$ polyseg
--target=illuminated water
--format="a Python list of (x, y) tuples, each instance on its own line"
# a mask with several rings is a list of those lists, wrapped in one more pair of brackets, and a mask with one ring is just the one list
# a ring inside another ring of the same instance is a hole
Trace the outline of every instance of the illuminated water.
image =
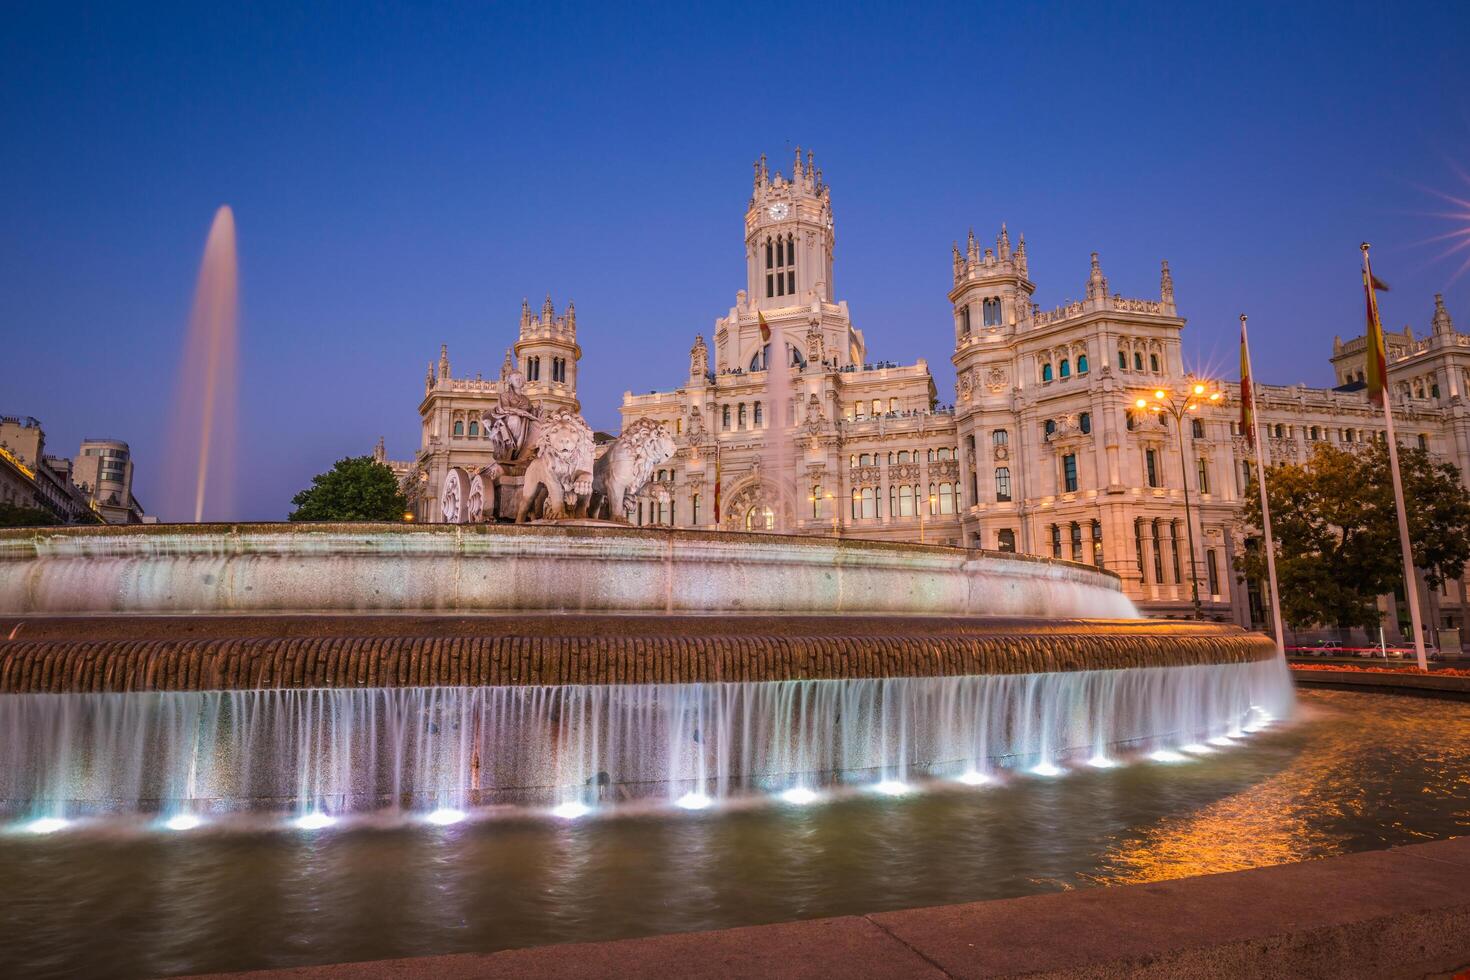
[(1179, 754), (1184, 760), (1100, 769), (1081, 764), (1052, 779), (1003, 771), (984, 783), (901, 793), (855, 792), (837, 798), (694, 810), (666, 807), (534, 817), (475, 814), (440, 825), (423, 817), (298, 829), (276, 820), (253, 831), (221, 831), (215, 823), (173, 833), (148, 824), (71, 825), (43, 835), (16, 827), (0, 836), (0, 876), (7, 900), (0, 922), (0, 975), (126, 977), (393, 957), (611, 938), (968, 901), (1239, 869), (1454, 836), (1470, 829), (1470, 704), (1339, 692), (1304, 692), (1297, 723)]
[(237, 375), (238, 268), (234, 216), (229, 205), (221, 205), (213, 218), (198, 276), (195, 295), (181, 361), (170, 436), (165, 507), (171, 519), (184, 519), (190, 512), (195, 523), (203, 519), (207, 499), (211, 515), (229, 515)]
[(0, 697), (0, 813), (31, 820), (110, 814), (200, 815), (236, 811), (347, 815), (402, 809), (425, 812), (494, 803), (603, 804), (653, 798), (689, 807), (798, 787), (892, 784), (1018, 769), (1049, 775), (1091, 759), (1173, 754), (1184, 745), (1240, 735), (1262, 721), (1287, 717), (1293, 706), (1285, 664), (1274, 662), (975, 676), (703, 684), (17, 694)]

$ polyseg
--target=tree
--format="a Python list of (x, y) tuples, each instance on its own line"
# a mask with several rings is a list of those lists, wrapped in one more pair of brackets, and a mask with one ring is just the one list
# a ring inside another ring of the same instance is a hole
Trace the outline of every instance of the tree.
[[(1283, 620), (1296, 629), (1325, 623), (1343, 628), (1376, 626), (1380, 620), (1375, 597), (1392, 591), (1402, 578), (1401, 553), (1386, 445), (1376, 443), (1354, 452), (1319, 443), (1307, 465), (1288, 464), (1272, 467), (1267, 474)], [(1454, 465), (1434, 461), (1424, 450), (1399, 447), (1413, 557), (1431, 589), (1447, 578), (1459, 578), (1470, 556), (1470, 498)], [(1264, 556), (1258, 548), (1249, 548), (1241, 564), (1244, 575), (1260, 580), (1266, 576)], [(1250, 494), (1246, 500), (1245, 521), (1256, 527), (1262, 526), (1258, 494)]]
[(0, 527), (21, 527), (54, 525), (60, 523), (52, 514), (41, 508), (23, 506), (7, 503), (0, 503)]
[(330, 470), (313, 477), (311, 487), (298, 493), (292, 500), (295, 508), (288, 517), (292, 521), (402, 521), (408, 504), (391, 469), (367, 456), (339, 459)]

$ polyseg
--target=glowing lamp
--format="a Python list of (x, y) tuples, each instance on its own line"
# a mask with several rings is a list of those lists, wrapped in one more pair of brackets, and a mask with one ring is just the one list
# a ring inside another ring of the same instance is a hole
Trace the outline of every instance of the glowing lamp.
[(1157, 390), (1154, 394), (1155, 399), (1162, 401), (1165, 397), (1165, 392), (1162, 390)]

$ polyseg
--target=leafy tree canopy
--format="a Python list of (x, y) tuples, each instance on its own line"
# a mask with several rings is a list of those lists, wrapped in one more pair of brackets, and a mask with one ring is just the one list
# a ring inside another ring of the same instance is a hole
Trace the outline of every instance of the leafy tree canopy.
[(328, 471), (313, 477), (312, 486), (292, 497), (295, 508), (288, 517), (292, 521), (402, 521), (408, 505), (390, 468), (368, 456), (342, 458)]
[[(1396, 514), (1386, 445), (1376, 443), (1355, 452), (1319, 443), (1307, 465), (1285, 464), (1268, 469), (1267, 479), (1283, 619), (1297, 629), (1325, 623), (1342, 627), (1373, 627), (1379, 621), (1375, 598), (1401, 585), (1402, 567)], [(1438, 588), (1445, 579), (1460, 577), (1470, 556), (1470, 498), (1455, 465), (1434, 460), (1424, 449), (1398, 447), (1413, 555), (1430, 588)], [(1262, 580), (1266, 574), (1264, 556), (1259, 549), (1248, 549), (1241, 566), (1245, 576)], [(1251, 493), (1246, 500), (1245, 520), (1254, 527), (1261, 527), (1259, 496)]]
[(0, 527), (20, 527), (53, 525), (59, 523), (53, 515), (44, 509), (32, 507), (28, 507), (7, 503), (0, 503)]

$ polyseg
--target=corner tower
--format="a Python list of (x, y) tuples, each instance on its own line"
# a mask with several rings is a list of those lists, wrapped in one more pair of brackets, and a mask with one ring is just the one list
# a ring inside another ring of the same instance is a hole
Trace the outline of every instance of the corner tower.
[(576, 339), (576, 317), (574, 304), (569, 301), (564, 315), (556, 315), (549, 293), (538, 316), (532, 313), (527, 302), (523, 300), (518, 338), (514, 350), (532, 398), (581, 411), (577, 395), (576, 373), (581, 351)]

